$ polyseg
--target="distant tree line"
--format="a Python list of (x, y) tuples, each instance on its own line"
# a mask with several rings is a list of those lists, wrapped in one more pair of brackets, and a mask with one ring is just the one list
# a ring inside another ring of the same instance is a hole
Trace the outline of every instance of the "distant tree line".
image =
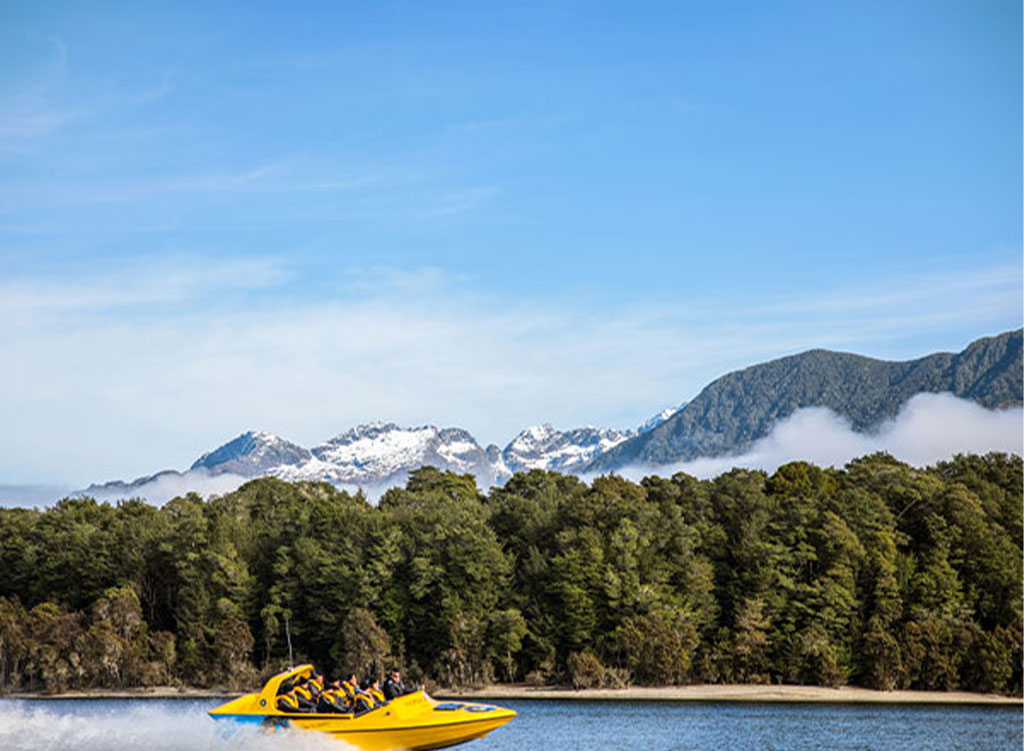
[(374, 505), (326, 484), (258, 479), (221, 498), (180, 497), (159, 508), (137, 501), (109, 504), (70, 498), (47, 510), (0, 509), (0, 691), (160, 685), (247, 686), (287, 664), (289, 638), (297, 661), (312, 661), (327, 671), (379, 672), (395, 660), (417, 681), (427, 677), (443, 685), (475, 685), (497, 680), (583, 687), (738, 682), (856, 685), (886, 689), (956, 689), (1021, 694), (1022, 626), (1022, 461), (1015, 455), (962, 456), (922, 470), (877, 453), (832, 470), (797, 461), (768, 474), (737, 469), (707, 481), (684, 474), (635, 482), (614, 475), (584, 481), (543, 470), (517, 475), (484, 496), (471, 477), (424, 467)]

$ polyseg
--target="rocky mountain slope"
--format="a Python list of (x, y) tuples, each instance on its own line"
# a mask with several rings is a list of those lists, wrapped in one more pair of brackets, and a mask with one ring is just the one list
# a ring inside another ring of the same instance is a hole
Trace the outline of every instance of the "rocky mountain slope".
[(216, 449), (201, 456), (189, 469), (193, 470), (206, 469), (212, 474), (230, 473), (249, 478), (261, 476), (268, 473), (276, 467), (296, 465), (309, 461), (313, 456), (310, 451), (272, 434), (262, 431), (249, 431)]
[(882, 361), (843, 352), (814, 350), (732, 372), (712, 382), (699, 395), (661, 425), (603, 452), (586, 466), (587, 471), (606, 471), (634, 464), (656, 465), (705, 457), (739, 453), (770, 432), (773, 425), (803, 407), (827, 407), (850, 420), (854, 429), (864, 431), (893, 416), (910, 397), (923, 392), (949, 392), (992, 409), (1021, 404), (1024, 385), (1022, 374), (1022, 330), (977, 340), (959, 353), (939, 353), (905, 362)]

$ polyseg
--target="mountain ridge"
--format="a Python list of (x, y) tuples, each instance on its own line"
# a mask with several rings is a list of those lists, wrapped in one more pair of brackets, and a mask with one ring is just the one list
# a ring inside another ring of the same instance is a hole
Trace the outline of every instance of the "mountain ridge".
[(826, 407), (850, 420), (853, 429), (863, 432), (896, 415), (900, 406), (916, 393), (947, 391), (993, 410), (1022, 403), (1022, 333), (1020, 329), (976, 340), (959, 353), (942, 352), (907, 361), (878, 360), (851, 353), (817, 349), (761, 363), (723, 375), (709, 384), (692, 400), (662, 424), (598, 456), (585, 469), (589, 472), (607, 471), (638, 463), (656, 465), (741, 452), (768, 434), (774, 424), (804, 407)]
[(907, 361), (883, 361), (851, 353), (814, 349), (732, 371), (712, 381), (691, 401), (663, 410), (633, 430), (588, 427), (559, 431), (547, 423), (522, 430), (502, 449), (495, 445), (483, 446), (464, 428), (427, 426), (405, 427), (387, 421), (359, 425), (308, 449), (266, 431), (250, 430), (199, 457), (187, 471), (167, 470), (129, 482), (117, 481), (91, 486), (79, 494), (127, 496), (154, 481), (186, 481), (228, 475), (249, 479), (268, 475), (291, 481), (326, 481), (336, 485), (380, 487), (402, 484), (412, 470), (427, 464), (456, 472), (473, 474), (483, 486), (501, 484), (516, 472), (540, 469), (575, 474), (610, 472), (634, 464), (656, 466), (694, 459), (739, 453), (767, 434), (774, 425), (803, 407), (827, 407), (850, 421), (854, 430), (865, 431), (896, 414), (900, 406), (917, 393), (947, 391), (992, 409), (1021, 404), (1024, 387), (1021, 329), (975, 340), (959, 353), (942, 352)]

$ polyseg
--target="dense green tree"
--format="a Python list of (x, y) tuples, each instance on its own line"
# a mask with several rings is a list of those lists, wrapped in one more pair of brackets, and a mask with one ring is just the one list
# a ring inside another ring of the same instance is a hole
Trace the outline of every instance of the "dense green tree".
[(854, 461), (840, 471), (793, 461), (771, 474), (737, 469), (707, 481), (684, 474), (635, 482), (609, 475), (589, 482), (551, 472), (522, 472), (484, 496), (471, 477), (424, 467), (375, 504), (326, 484), (257, 479), (220, 498), (180, 497), (158, 509), (139, 501), (110, 504), (71, 498), (44, 510), (0, 509), (0, 691), (179, 684), (244, 686), (292, 661), (312, 661), (328, 672), (378, 673), (393, 659), (410, 673), (448, 684), (481, 684), (496, 678), (593, 686), (721, 681), (784, 682), (943, 690), (956, 688), (1020, 694), (1022, 687), (1022, 462), (1016, 455), (963, 456), (920, 470), (878, 453)]

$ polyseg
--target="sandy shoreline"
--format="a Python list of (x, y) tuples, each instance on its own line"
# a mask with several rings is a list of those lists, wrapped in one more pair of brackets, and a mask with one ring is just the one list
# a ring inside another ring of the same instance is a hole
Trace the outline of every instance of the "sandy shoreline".
[(965, 692), (901, 691), (880, 691), (856, 687), (831, 688), (812, 686), (782, 685), (698, 685), (663, 687), (632, 687), (624, 689), (593, 689), (581, 691), (548, 687), (537, 688), (524, 685), (499, 685), (477, 690), (436, 692), (438, 696), (468, 699), (549, 699), (607, 701), (651, 701), (760, 702), (867, 703), (903, 704), (980, 704), (1023, 705), (1024, 698)]
[[(581, 691), (554, 687), (534, 687), (523, 684), (492, 685), (483, 689), (439, 690), (433, 693), (438, 697), (472, 700), (549, 699), (592, 701), (632, 701), (775, 702), (920, 704), (965, 704), (1024, 705), (1024, 698), (965, 692), (897, 691), (887, 692), (855, 687), (830, 688), (811, 686), (781, 685), (699, 685), (664, 687), (633, 687), (622, 689), (593, 689)], [(73, 691), (59, 694), (13, 693), (2, 697), (25, 699), (76, 699), (213, 698), (239, 696), (240, 692), (212, 689), (165, 687), (136, 689)]]

